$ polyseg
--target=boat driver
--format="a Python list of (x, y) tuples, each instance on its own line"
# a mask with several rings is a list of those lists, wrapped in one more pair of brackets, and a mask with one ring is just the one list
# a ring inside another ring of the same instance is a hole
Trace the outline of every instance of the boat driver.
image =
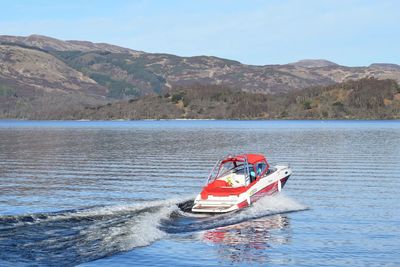
[(251, 183), (256, 180), (256, 175), (253, 169), (250, 169), (250, 183)]

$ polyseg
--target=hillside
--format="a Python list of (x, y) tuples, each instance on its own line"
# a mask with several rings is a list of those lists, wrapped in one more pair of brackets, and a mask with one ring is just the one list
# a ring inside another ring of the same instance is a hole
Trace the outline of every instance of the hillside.
[[(346, 67), (323, 59), (313, 60), (302, 60), (298, 62), (282, 65), (271, 65), (257, 66), (242, 64), (236, 61), (209, 56), (181, 57), (175, 55), (147, 53), (104, 43), (94, 43), (86, 41), (64, 41), (40, 35), (32, 35), (27, 37), (9, 36), (0, 36), (0, 118), (62, 118), (71, 111), (91, 107), (97, 107), (123, 99), (136, 99), (137, 103), (146, 103), (147, 99), (152, 99), (154, 94), (162, 95), (177, 88), (194, 88), (190, 94), (195, 95), (202, 94), (209, 90), (211, 95), (227, 88), (233, 88), (237, 95), (242, 95), (250, 98), (257, 97), (264, 99), (265, 95), (290, 94), (305, 88), (326, 86), (351, 80), (356, 80), (370, 77), (400, 81), (400, 65), (385, 63), (374, 63), (367, 67)], [(209, 115), (196, 115), (179, 110), (175, 111), (175, 105), (167, 105), (171, 113), (170, 117), (189, 116), (207, 117)], [(132, 117), (157, 117), (161, 111), (154, 110), (146, 115), (140, 114)], [(214, 109), (221, 109), (221, 117), (226, 116), (223, 105)], [(259, 115), (250, 113), (245, 116), (256, 117)], [(264, 112), (266, 117), (273, 116), (268, 112)], [(196, 90), (206, 90), (203, 92), (196, 92)], [(280, 101), (278, 96), (274, 101)], [(161, 107), (167, 107), (160, 102)]]
[(0, 45), (0, 83), (16, 89), (22, 95), (35, 95), (35, 91), (50, 92), (81, 92), (88, 95), (97, 95), (101, 96), (107, 93), (107, 88), (98, 85), (96, 82), (75, 69), (70, 67), (62, 61), (47, 53), (42, 51), (7, 45)]
[(193, 119), (400, 119), (400, 87), (394, 80), (380, 80), (369, 78), (355, 81), (349, 81), (328, 86), (315, 87), (293, 92), (282, 93), (278, 95), (264, 94), (255, 94), (215, 85), (208, 86), (198, 85), (173, 89), (162, 95), (145, 96), (134, 100), (117, 102), (95, 107), (90, 107), (68, 114), (68, 118), (81, 119), (172, 119), (180, 118)]
[[(302, 60), (298, 62), (284, 65), (271, 65), (257, 66), (242, 64), (236, 61), (209, 56), (181, 57), (173, 55), (148, 53), (120, 47), (114, 45), (84, 41), (64, 41), (40, 35), (32, 35), (27, 37), (9, 36), (0, 36), (0, 47), (12, 54), (16, 50), (25, 56), (19, 56), (19, 67), (23, 70), (25, 65), (40, 64), (48, 61), (52, 61), (60, 65), (59, 69), (65, 69), (65, 65), (76, 71), (73, 75), (75, 80), (84, 80), (91, 84), (95, 90), (103, 90), (102, 96), (109, 98), (127, 98), (159, 92), (168, 88), (196, 83), (207, 85), (212, 84), (238, 88), (247, 92), (272, 93), (286, 92), (306, 88), (312, 86), (327, 85), (351, 79), (358, 79), (370, 77), (400, 81), (400, 66), (393, 64), (372, 64), (367, 67), (347, 67), (325, 60)], [(11, 86), (19, 80), (18, 86), (31, 87), (31, 80), (20, 80), (26, 73), (8, 74), (6, 79), (1, 71), (0, 78), (3, 84)], [(40, 84), (50, 84), (52, 89), (60, 89), (58, 84), (51, 84), (55, 77), (64, 75), (53, 72), (46, 76), (34, 75), (36, 80), (33, 87), (40, 88)], [(0, 63), (6, 68), (13, 64), (8, 57), (0, 56)], [(36, 54), (36, 61), (31, 60), (32, 54)]]

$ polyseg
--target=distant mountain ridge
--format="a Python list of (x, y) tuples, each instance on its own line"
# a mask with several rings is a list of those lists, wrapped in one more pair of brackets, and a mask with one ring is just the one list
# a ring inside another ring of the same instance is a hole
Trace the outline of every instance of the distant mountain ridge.
[(377, 68), (382, 69), (386, 69), (390, 70), (393, 69), (398, 70), (400, 69), (400, 65), (387, 63), (374, 63), (369, 66), (371, 68), (379, 69)]
[(321, 59), (305, 59), (293, 63), (289, 63), (289, 65), (292, 65), (300, 67), (309, 68), (318, 68), (334, 66), (334, 67), (339, 66), (339, 65), (333, 62), (327, 60)]
[(211, 85), (223, 86), (250, 93), (273, 94), (295, 91), (315, 86), (325, 86), (337, 83), (371, 77), (378, 79), (390, 79), (400, 82), (400, 65), (386, 63), (377, 63), (362, 67), (346, 67), (324, 59), (308, 59), (281, 65), (266, 65), (260, 66), (243, 64), (237, 61), (210, 56), (181, 57), (176, 55), (157, 53), (148, 53), (105, 43), (97, 43), (76, 40), (64, 41), (40, 35), (18, 36), (0, 35), (0, 109), (7, 106), (6, 110), (14, 110), (16, 115), (21, 109), (25, 115), (30, 110), (52, 110), (56, 112), (74, 107), (95, 106), (121, 99), (128, 99), (155, 94), (160, 94), (173, 88), (197, 84), (206, 86)]
[[(91, 91), (98, 91), (100, 95), (104, 97), (119, 98), (142, 95), (161, 91), (173, 86), (196, 83), (205, 84), (225, 85), (249, 92), (268, 93), (275, 93), (301, 89), (312, 86), (327, 85), (352, 79), (358, 79), (366, 77), (374, 77), (380, 79), (393, 79), (400, 82), (400, 66), (393, 64), (372, 64), (367, 67), (346, 67), (323, 59), (313, 60), (309, 59), (282, 65), (270, 65), (258, 66), (242, 64), (237, 61), (208, 56), (182, 57), (167, 54), (147, 53), (104, 43), (94, 43), (86, 41), (64, 41), (49, 37), (38, 35), (31, 35), (26, 37), (2, 35), (0, 39), (0, 47), (4, 56), (0, 57), (0, 66), (10, 72), (0, 72), (0, 82), (27, 88), (32, 87), (39, 89), (43, 85), (45, 90), (68, 90), (67, 82), (59, 84), (49, 83), (47, 79), (52, 77), (38, 75), (34, 77), (25, 71), (24, 64), (34, 68), (36, 63), (39, 69), (43, 62), (48, 61), (50, 56), (59, 65), (56, 69), (63, 71), (68, 67), (76, 71), (76, 78), (69, 81), (75, 87), (81, 87), (81, 84), (72, 82), (84, 80), (90, 83)], [(25, 61), (30, 58), (29, 53), (35, 54), (35, 61)], [(16, 65), (11, 59), (18, 61), (18, 70), (11, 71)], [(31, 48), (39, 49), (43, 54), (29, 49)], [(56, 77), (62, 77), (60, 73), (53, 73)]]
[(33, 47), (39, 48), (43, 50), (64, 51), (106, 51), (115, 53), (132, 52), (139, 52), (134, 50), (113, 45), (104, 43), (94, 43), (87, 41), (83, 41), (71, 40), (63, 41), (55, 38), (39, 35), (34, 34), (27, 37), (19, 36), (0, 35), (0, 43), (18, 44)]

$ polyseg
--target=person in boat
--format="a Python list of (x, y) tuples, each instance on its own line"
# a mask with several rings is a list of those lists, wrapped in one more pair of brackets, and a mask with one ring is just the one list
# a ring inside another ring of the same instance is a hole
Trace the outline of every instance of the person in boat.
[(256, 180), (256, 175), (252, 167), (250, 169), (249, 175), (250, 173), (250, 183), (251, 183)]
[[(229, 186), (234, 187), (246, 186), (246, 180), (243, 169), (234, 171), (229, 175), (225, 179)], [(250, 176), (250, 183), (251, 183), (256, 180), (256, 174), (254, 171), (253, 166), (249, 166), (248, 172)], [(235, 167), (237, 167), (235, 162)]]

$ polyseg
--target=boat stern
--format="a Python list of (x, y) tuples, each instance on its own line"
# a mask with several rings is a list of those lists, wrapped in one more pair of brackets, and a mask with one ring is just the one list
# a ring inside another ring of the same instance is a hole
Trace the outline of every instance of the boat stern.
[(195, 200), (192, 208), (192, 212), (203, 213), (225, 213), (237, 210), (249, 206), (246, 200), (245, 203), (241, 203), (239, 197), (235, 196), (222, 197), (218, 197), (210, 195), (207, 199), (202, 199), (200, 194), (198, 195)]

